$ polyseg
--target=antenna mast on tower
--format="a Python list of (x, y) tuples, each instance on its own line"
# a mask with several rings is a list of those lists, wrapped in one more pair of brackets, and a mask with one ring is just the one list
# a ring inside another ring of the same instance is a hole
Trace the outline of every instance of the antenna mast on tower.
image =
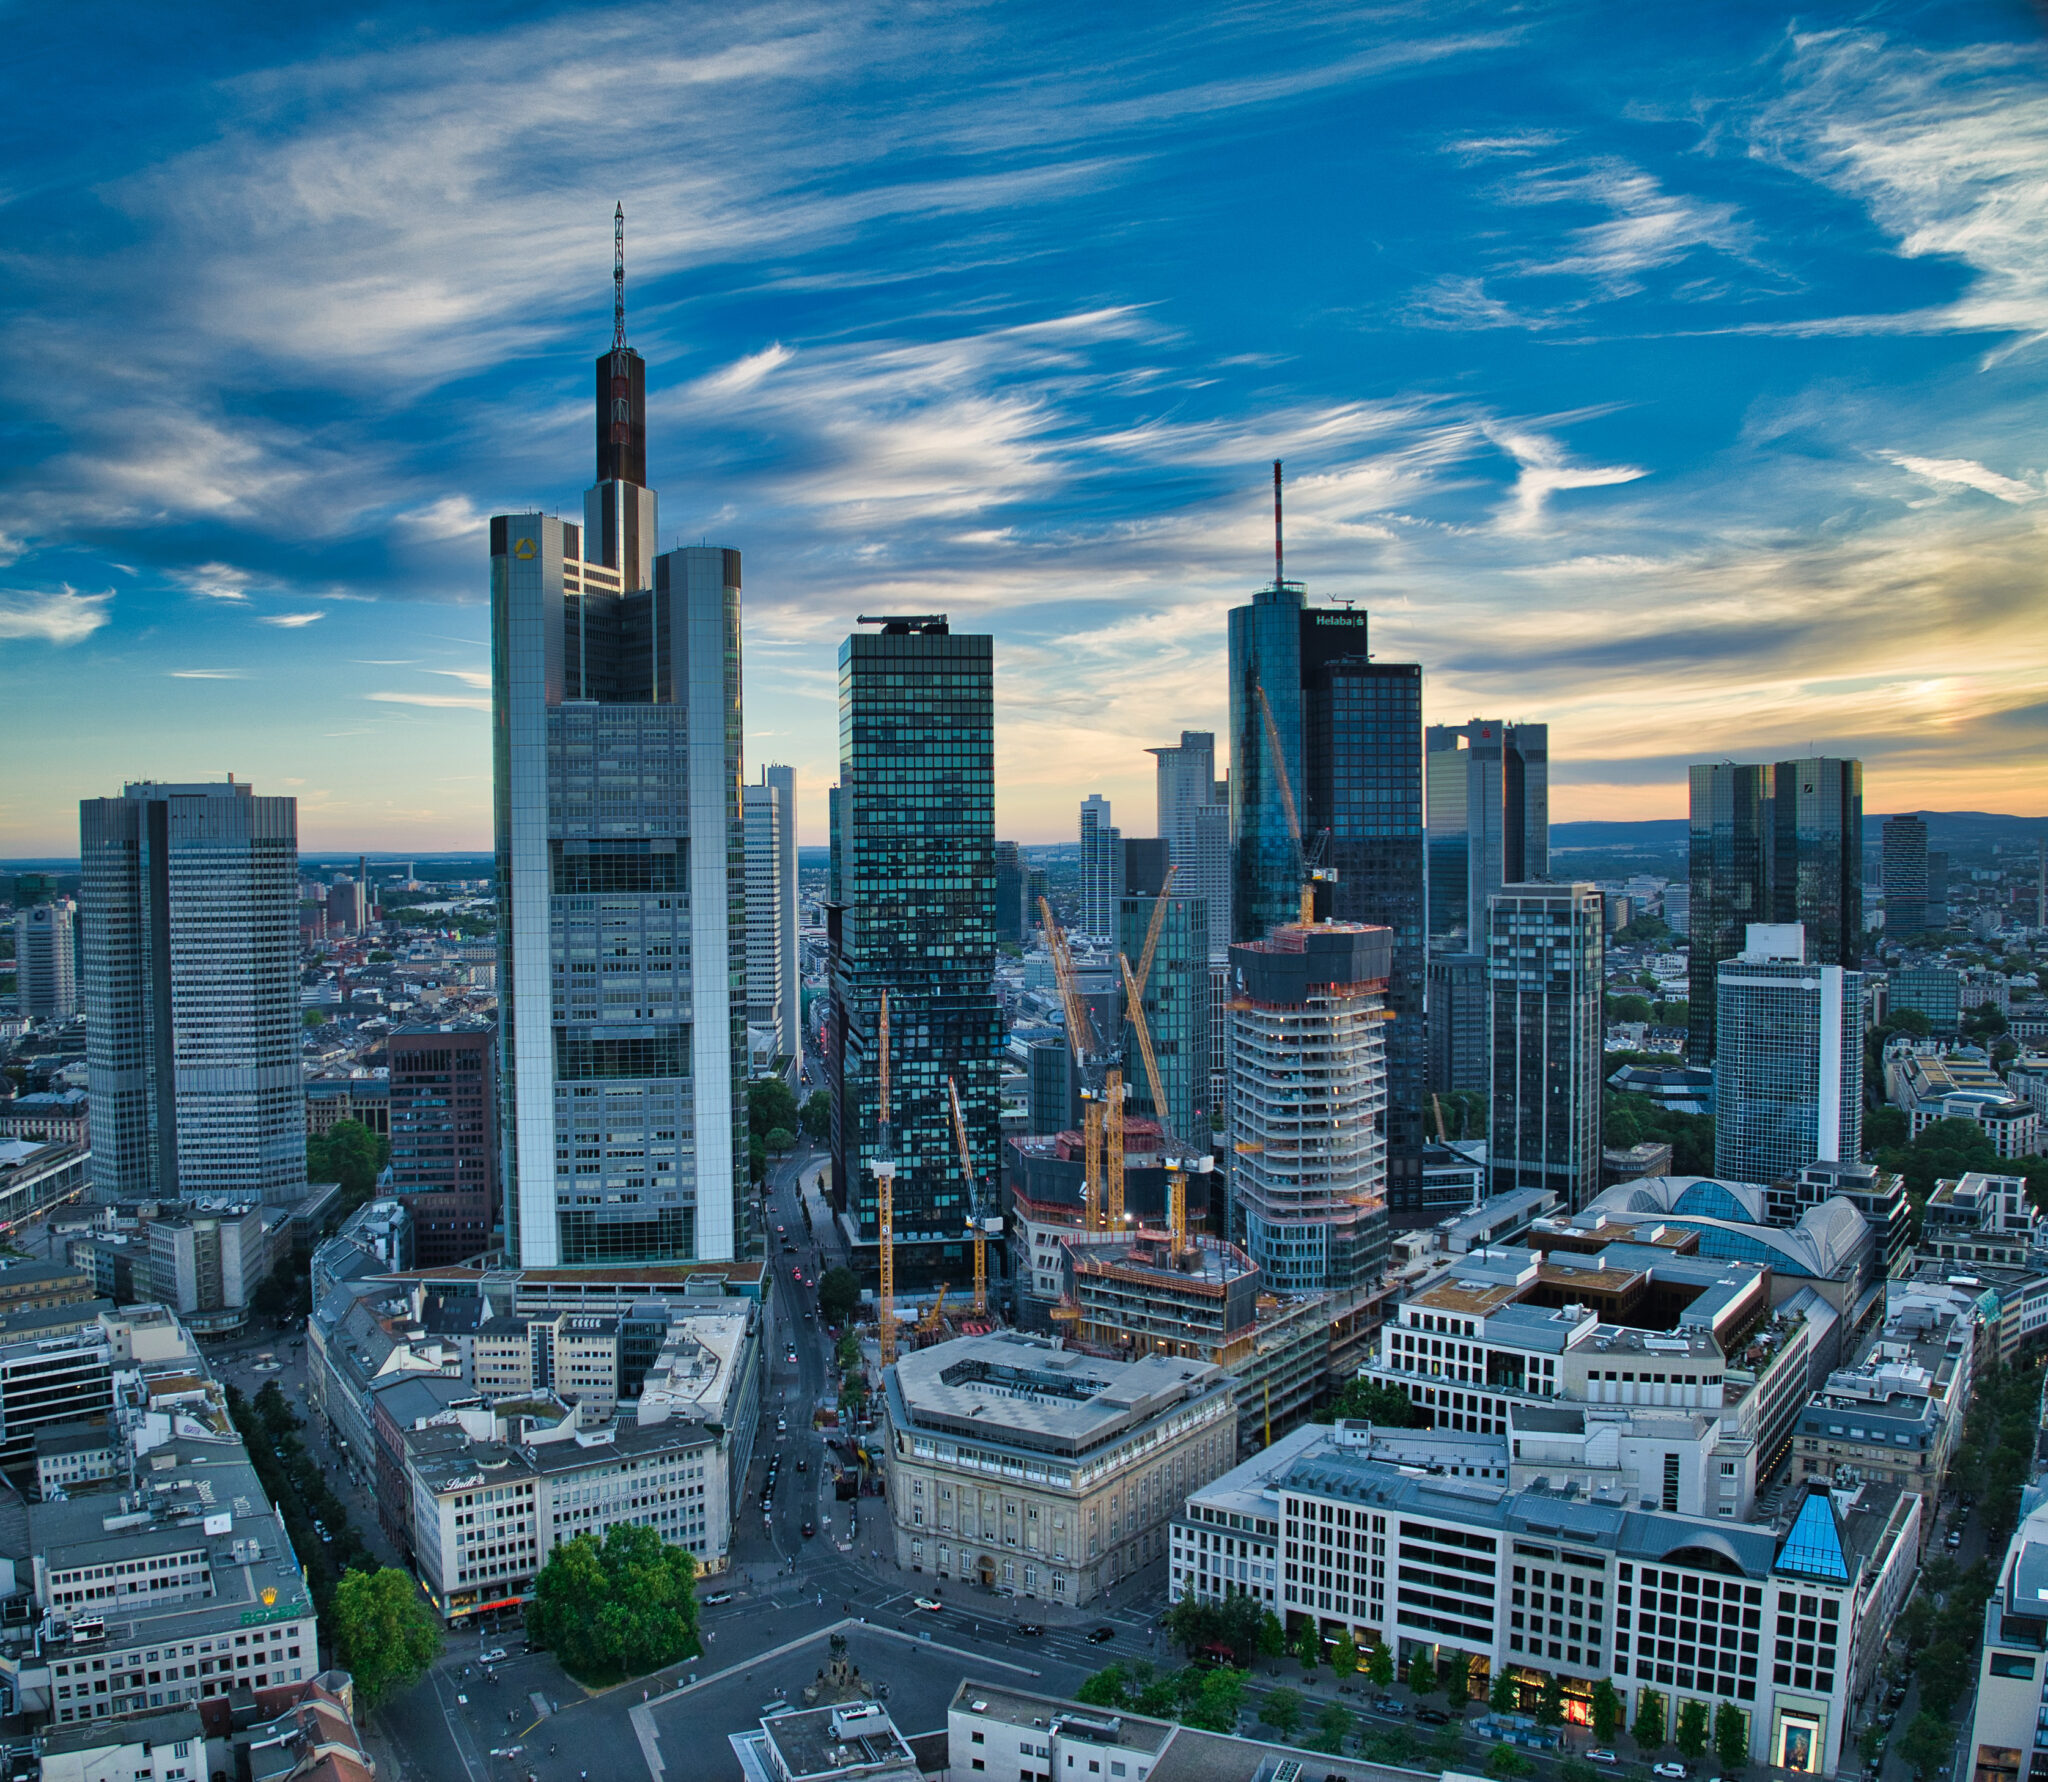
[(624, 221), (622, 200), (615, 207), (615, 318), (614, 351), (626, 347), (625, 317), (625, 298)]
[(1276, 459), (1273, 464), (1274, 515), (1275, 539), (1275, 588), (1281, 587), (1284, 580), (1284, 567), (1282, 521), (1282, 461)]

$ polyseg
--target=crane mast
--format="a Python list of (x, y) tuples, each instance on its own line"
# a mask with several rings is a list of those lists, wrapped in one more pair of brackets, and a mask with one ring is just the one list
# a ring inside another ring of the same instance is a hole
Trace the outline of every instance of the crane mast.
[(977, 1317), (987, 1312), (987, 1260), (986, 1255), (987, 1221), (982, 1202), (982, 1191), (973, 1163), (962, 1107), (955, 1080), (949, 1076), (947, 1084), (954, 1133), (969, 1197), (969, 1227), (973, 1257), (973, 1308)]
[[(1065, 1015), (1070, 1047), (1082, 1080), (1084, 1140), (1084, 1230), (1101, 1230), (1105, 1222), (1104, 1176), (1105, 1098), (1110, 1086), (1104, 1066), (1101, 1046), (1081, 994), (1066, 937), (1053, 914), (1048, 899), (1040, 897), (1039, 906)], [(1117, 1173), (1117, 1215), (1121, 1217), (1121, 1159), (1119, 1154)], [(1121, 1092), (1121, 1074), (1116, 1073), (1116, 1089)], [(1121, 1138), (1121, 1117), (1117, 1135)]]
[(1306, 845), (1274, 715), (1262, 682), (1254, 682), (1264, 732), (1277, 780), (1283, 809), (1301, 876), (1300, 925), (1306, 928), (1314, 924), (1314, 885), (1319, 882), (1333, 882), (1338, 875), (1321, 863), (1328, 836), (1327, 830), (1319, 832), (1312, 848)]

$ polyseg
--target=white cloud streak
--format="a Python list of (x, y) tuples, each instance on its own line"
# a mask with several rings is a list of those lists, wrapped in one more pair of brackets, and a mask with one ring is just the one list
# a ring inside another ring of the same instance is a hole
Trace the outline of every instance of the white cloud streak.
[(0, 640), (33, 640), (60, 646), (76, 644), (110, 622), (111, 590), (96, 594), (83, 594), (67, 585), (57, 590), (0, 590)]

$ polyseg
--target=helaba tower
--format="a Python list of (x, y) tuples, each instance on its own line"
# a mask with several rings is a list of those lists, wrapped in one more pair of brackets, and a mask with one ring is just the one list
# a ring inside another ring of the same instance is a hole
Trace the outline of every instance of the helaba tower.
[(534, 510), (491, 519), (495, 853), (499, 924), (501, 1154), (507, 1249), (529, 1269), (733, 1258), (742, 1246), (737, 1153), (744, 1074), (744, 861), (741, 804), (740, 553), (706, 545), (657, 554), (658, 498), (646, 479), (646, 365), (625, 338), (622, 211), (615, 219), (615, 339), (596, 362), (596, 481), (585, 495), (582, 527)]

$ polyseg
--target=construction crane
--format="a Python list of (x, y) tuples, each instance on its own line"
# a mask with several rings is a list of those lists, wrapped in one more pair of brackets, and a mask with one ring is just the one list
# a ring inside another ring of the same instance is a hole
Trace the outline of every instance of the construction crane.
[(1204, 1175), (1213, 1167), (1213, 1155), (1195, 1153), (1194, 1148), (1176, 1133), (1169, 1122), (1167, 1101), (1143, 1003), (1143, 979), (1133, 972), (1127, 958), (1120, 957), (1131, 1023), (1136, 1034), (1152, 1100), (1161, 1127), (1168, 1182), (1168, 1212), (1173, 1254), (1177, 1257), (1187, 1249), (1186, 1182), (1190, 1167)]
[(893, 1299), (893, 1183), (897, 1167), (893, 1143), (890, 1103), (890, 1032), (889, 999), (886, 989), (881, 996), (878, 1027), (879, 1049), (879, 1089), (876, 1146), (872, 1164), (877, 1183), (879, 1251), (878, 1344), (880, 1365), (886, 1369), (895, 1359), (896, 1338)]
[[(1070, 1047), (1082, 1080), (1084, 1139), (1084, 1229), (1101, 1230), (1113, 1219), (1118, 1226), (1122, 1220), (1122, 1072), (1111, 1064), (1081, 995), (1066, 936), (1053, 914), (1048, 899), (1040, 897), (1039, 906), (1065, 1015)], [(1107, 1109), (1115, 1107), (1116, 1158), (1109, 1186), (1114, 1205), (1105, 1203), (1105, 1149), (1109, 1137)]]
[(976, 1316), (985, 1316), (987, 1311), (987, 1267), (986, 1246), (988, 1235), (1002, 1231), (1001, 1216), (990, 1216), (985, 1211), (980, 1183), (973, 1165), (962, 1106), (954, 1079), (949, 1076), (947, 1084), (953, 1126), (969, 1200), (968, 1231), (973, 1253), (973, 1309)]
[(934, 1301), (916, 1324), (916, 1334), (920, 1345), (937, 1335), (941, 1329), (947, 1284), (941, 1283)]
[(1334, 883), (1338, 874), (1323, 863), (1329, 837), (1327, 828), (1318, 832), (1312, 845), (1306, 845), (1274, 715), (1262, 682), (1253, 681), (1265, 735), (1277, 779), (1283, 809), (1301, 876), (1300, 926), (1307, 927), (1314, 925), (1314, 888), (1317, 883)]

